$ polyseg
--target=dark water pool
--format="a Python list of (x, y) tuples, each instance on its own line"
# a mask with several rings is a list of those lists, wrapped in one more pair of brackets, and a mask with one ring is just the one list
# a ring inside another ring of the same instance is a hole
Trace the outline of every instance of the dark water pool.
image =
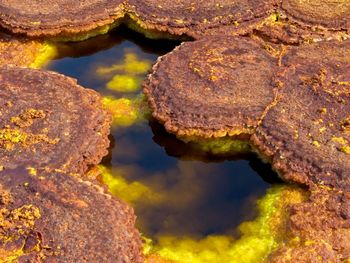
[[(253, 219), (256, 213), (254, 204), (257, 198), (261, 197), (276, 179), (269, 166), (264, 164), (253, 155), (238, 155), (228, 159), (222, 159), (200, 154), (192, 150), (185, 144), (166, 132), (163, 127), (153, 120), (146, 119), (127, 127), (114, 127), (111, 136), (112, 143), (110, 155), (104, 159), (103, 164), (115, 175), (121, 176), (129, 183), (137, 182), (160, 194), (163, 201), (150, 201), (145, 198), (141, 198), (132, 202), (138, 217), (138, 225), (142, 232), (151, 237), (160, 234), (201, 237), (211, 234), (234, 234), (238, 224), (244, 220)], [(48, 65), (49, 69), (77, 78), (81, 85), (95, 89), (103, 95), (118, 98), (133, 98), (141, 93), (140, 89), (124, 92), (118, 89), (110, 89), (106, 87), (116, 73), (124, 75), (130, 74), (130, 70), (125, 65), (127, 58), (150, 64), (154, 63), (157, 57), (171, 51), (179, 42), (149, 40), (138, 34), (131, 32), (126, 29), (119, 29), (107, 35), (102, 36), (80, 43), (71, 43), (60, 46), (60, 57)], [(137, 79), (143, 79), (146, 75), (143, 68), (137, 73), (131, 75)], [(140, 82), (135, 82), (138, 87)]]

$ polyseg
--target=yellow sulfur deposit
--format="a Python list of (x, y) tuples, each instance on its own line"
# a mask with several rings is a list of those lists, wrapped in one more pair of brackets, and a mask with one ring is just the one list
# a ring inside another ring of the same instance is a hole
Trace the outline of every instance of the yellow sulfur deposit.
[(113, 97), (103, 97), (103, 103), (104, 107), (112, 113), (113, 119), (113, 124), (116, 126), (130, 126), (138, 122), (143, 120), (145, 115), (148, 114), (148, 110), (144, 103), (144, 97), (139, 97), (132, 99), (125, 98), (121, 98), (117, 99)]
[(53, 44), (45, 42), (30, 40), (26, 40), (0, 34), (0, 65), (9, 65), (9, 64), (21, 67), (41, 68), (51, 59), (53, 59), (57, 54), (56, 48)]
[(115, 20), (113, 24), (100, 26), (88, 32), (77, 34), (70, 34), (72, 35), (54, 37), (51, 39), (56, 42), (77, 42), (86, 40), (97, 36), (106, 34), (115, 28), (121, 25), (121, 17), (122, 19), (124, 15), (119, 15), (114, 18)]
[(166, 29), (159, 29), (161, 28), (156, 29), (151, 25), (147, 25), (147, 23), (143, 22), (137, 15), (130, 12), (126, 17), (124, 23), (132, 30), (141, 34), (150, 39), (164, 39), (177, 40), (181, 40), (185, 41), (190, 39), (185, 35), (174, 35), (166, 31)]
[(134, 203), (141, 200), (148, 200), (152, 202), (157, 202), (162, 199), (161, 195), (154, 192), (147, 186), (139, 182), (129, 182), (122, 176), (122, 172), (117, 170), (110, 171), (106, 168), (102, 166), (98, 166), (101, 172), (102, 180), (108, 186), (111, 193), (116, 196), (129, 203)]
[(40, 68), (44, 67), (47, 63), (55, 57), (57, 56), (57, 51), (56, 47), (52, 44), (48, 43), (44, 43), (37, 51), (34, 61), (29, 65), (29, 67), (34, 68)]
[[(9, 210), (5, 208), (0, 209), (0, 226), (2, 229), (2, 233), (0, 233), (0, 241), (4, 246), (8, 245), (8, 249), (12, 246), (17, 248), (7, 250), (0, 249), (0, 262), (17, 262), (17, 258), (25, 254), (25, 250), (24, 245), (25, 240), (22, 240), (21, 237), (29, 236), (37, 220), (41, 217), (40, 210), (36, 207), (32, 205), (23, 205), (23, 206), (13, 210)], [(35, 246), (32, 250), (40, 250), (39, 246)]]
[[(277, 185), (269, 189), (264, 197), (257, 202), (259, 215), (255, 220), (244, 222), (238, 227), (241, 234), (240, 238), (236, 240), (233, 236), (227, 235), (212, 235), (199, 239), (189, 236), (180, 237), (162, 234), (155, 236), (153, 240), (144, 237), (144, 252), (147, 258), (147, 263), (163, 263), (167, 262), (180, 263), (252, 263), (261, 262), (268, 257), (270, 253), (281, 245), (286, 234), (286, 227), (288, 216), (288, 209), (289, 205), (299, 203), (303, 201), (307, 198), (305, 191), (294, 186), (284, 185)], [(103, 182), (107, 184), (113, 195), (117, 196), (130, 203), (137, 206), (145, 202), (153, 204), (158, 203), (169, 203), (170, 199), (164, 191), (151, 188), (144, 184), (139, 182), (129, 182), (123, 178), (123, 170), (115, 170), (111, 171), (101, 166)]]
[(210, 153), (216, 155), (229, 155), (237, 153), (246, 153), (251, 151), (251, 148), (249, 143), (245, 141), (241, 140), (235, 140), (229, 137), (221, 137), (223, 138), (207, 139), (208, 140), (195, 139), (189, 143), (194, 146), (193, 147), (198, 150), (202, 152)]
[[(240, 239), (234, 240), (231, 236), (219, 235), (212, 235), (200, 240), (189, 237), (185, 237), (181, 238), (169, 236), (159, 236), (153, 246), (151, 240), (146, 239), (145, 246), (145, 252), (149, 257), (148, 263), (152, 262), (155, 254), (164, 259), (164, 262), (199, 263), (220, 263), (224, 262), (231, 263), (249, 263), (262, 262), (281, 242), (284, 234), (286, 222), (288, 205), (301, 202), (305, 199), (305, 195), (302, 190), (291, 186), (273, 186), (267, 193), (258, 203), (259, 215), (254, 221), (246, 222), (242, 223), (239, 228), (241, 235)], [(163, 262), (159, 259), (158, 262)]]
[(107, 87), (108, 89), (120, 92), (133, 92), (139, 89), (139, 88), (141, 84), (141, 79), (138, 78), (133, 76), (123, 75), (115, 75), (112, 79), (112, 80), (107, 83)]
[(15, 145), (19, 144), (23, 147), (27, 147), (40, 143), (56, 144), (59, 140), (58, 138), (54, 139), (50, 139), (47, 134), (37, 134), (27, 133), (18, 129), (5, 128), (0, 130), (0, 146), (9, 151), (14, 149)]
[(127, 52), (129, 53), (126, 53), (124, 58), (124, 62), (120, 64), (116, 64), (109, 67), (101, 67), (97, 69), (97, 73), (100, 75), (109, 74), (118, 71), (123, 71), (127, 74), (145, 74), (150, 69), (151, 65), (151, 61), (147, 60), (139, 60), (136, 54), (131, 52)]
[(97, 74), (100, 76), (108, 76), (114, 74), (112, 78), (107, 84), (107, 88), (114, 91), (123, 92), (133, 92), (139, 90), (141, 86), (141, 81), (145, 75), (151, 67), (152, 62), (148, 60), (140, 60), (136, 54), (129, 50), (125, 55), (123, 63), (113, 65), (109, 67), (99, 67), (97, 70)]

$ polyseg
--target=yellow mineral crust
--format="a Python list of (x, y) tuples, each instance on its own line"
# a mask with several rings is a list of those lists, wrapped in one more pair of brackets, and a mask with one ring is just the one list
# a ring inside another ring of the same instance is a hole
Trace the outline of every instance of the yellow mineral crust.
[(112, 97), (103, 97), (103, 104), (106, 109), (112, 113), (113, 121), (113, 125), (118, 126), (122, 126), (127, 127), (137, 123), (138, 122), (144, 120), (144, 116), (148, 114), (148, 108), (145, 102), (143, 97), (138, 97), (130, 99), (128, 98), (119, 98), (119, 99)]
[(141, 200), (147, 200), (153, 203), (159, 202), (163, 199), (161, 194), (155, 192), (151, 188), (140, 182), (135, 181), (133, 182), (128, 182), (123, 176), (123, 172), (120, 170), (116, 170), (111, 171), (106, 168), (102, 166), (98, 166), (101, 172), (102, 181), (108, 186), (109, 190), (113, 195), (118, 197), (127, 202), (132, 204), (136, 203)]
[(142, 34), (146, 37), (152, 39), (160, 39), (185, 40), (189, 40), (190, 38), (191, 37), (185, 35), (185, 34), (187, 30), (185, 29), (182, 30), (182, 33), (177, 32), (179, 33), (175, 34), (171, 29), (169, 33), (168, 31), (170, 30), (166, 26), (162, 26), (158, 25), (156, 26), (149, 23), (145, 22), (141, 19), (140, 19), (138, 15), (132, 12), (129, 12), (126, 16), (124, 20), (124, 23), (132, 30)]
[(58, 143), (58, 139), (53, 139), (49, 138), (47, 134), (36, 134), (28, 133), (19, 129), (15, 128), (3, 128), (5, 129), (0, 129), (0, 147), (4, 148), (7, 150), (13, 150), (16, 144), (20, 144), (23, 147), (29, 147), (36, 144), (41, 143), (55, 144)]
[[(284, 10), (280, 10), (273, 14), (260, 23), (255, 26), (255, 30), (254, 34), (256, 34), (263, 38), (273, 42), (276, 44), (296, 44), (317, 42), (327, 40), (335, 39), (341, 41), (349, 38), (349, 31), (344, 29), (339, 28), (336, 30), (329, 28), (321, 26), (313, 26), (309, 25), (307, 26), (299, 20), (294, 18), (288, 14), (286, 14)], [(305, 3), (301, 7), (306, 7)], [(330, 12), (323, 12), (324, 14)], [(314, 5), (315, 8), (318, 5)], [(308, 17), (306, 14), (304, 17)], [(329, 8), (326, 10), (330, 10)]]
[(86, 40), (97, 36), (106, 34), (121, 24), (121, 19), (122, 19), (124, 15), (122, 13), (121, 15), (114, 17), (114, 22), (111, 22), (111, 24), (107, 25), (100, 26), (94, 29), (92, 29), (87, 32), (81, 33), (77, 33), (69, 34), (61, 36), (55, 36), (51, 38), (51, 41), (60, 42), (77, 42)]
[(14, 127), (7, 125), (0, 129), (0, 148), (3, 148), (9, 151), (14, 149), (18, 143), (21, 147), (29, 147), (36, 144), (41, 143), (56, 144), (60, 140), (57, 138), (53, 139), (48, 136), (46, 132), (40, 133), (36, 133), (36, 134), (26, 131), (26, 128), (29, 128), (33, 123), (35, 119), (44, 119), (46, 115), (44, 111), (31, 108), (25, 110), (20, 114), (16, 116), (10, 117), (10, 122)]
[(2, 34), (0, 34), (0, 66), (11, 65), (23, 67), (40, 68), (44, 66), (48, 61), (56, 56), (56, 49), (53, 44), (49, 43), (32, 40), (28, 40), (20, 38), (17, 38)]
[(288, 217), (288, 207), (293, 204), (301, 202), (306, 199), (306, 195), (304, 191), (298, 188), (291, 186), (273, 186), (267, 193), (258, 203), (259, 216), (253, 221), (245, 222), (240, 225), (239, 229), (241, 233), (241, 237), (236, 240), (233, 237), (224, 235), (212, 235), (200, 240), (189, 237), (180, 238), (172, 236), (159, 236), (155, 242), (145, 238), (145, 252), (148, 256), (148, 263), (156, 262), (211, 263), (220, 263), (224, 262), (231, 263), (236, 263), (261, 262), (275, 249), (283, 242), (283, 238), (286, 232), (286, 225)]
[[(257, 202), (258, 214), (257, 218), (252, 221), (244, 222), (238, 227), (241, 234), (240, 239), (235, 239), (229, 235), (211, 235), (201, 239), (197, 239), (191, 236), (178, 237), (161, 234), (157, 235), (154, 239), (144, 238), (144, 253), (146, 254), (148, 263), (172, 262), (177, 263), (219, 263), (226, 262), (230, 263), (247, 262), (261, 262), (267, 258), (271, 252), (281, 245), (287, 233), (287, 223), (289, 216), (289, 206), (295, 204), (303, 202), (307, 197), (306, 191), (294, 186), (287, 185), (281, 186), (281, 185), (270, 188), (265, 196)], [(101, 167), (102, 171), (102, 181), (108, 185), (111, 192), (115, 195), (134, 205), (142, 204), (146, 199), (147, 202), (156, 203), (167, 202), (168, 199), (165, 192), (159, 192), (140, 182), (129, 182), (122, 177), (122, 171), (111, 171), (105, 168)]]
[(137, 56), (137, 55), (131, 52), (127, 52), (129, 53), (126, 53), (124, 59), (124, 63), (117, 64), (113, 65), (110, 67), (102, 67), (97, 70), (97, 73), (102, 74), (107, 74), (116, 71), (125, 71), (125, 73), (130, 74), (142, 74), (147, 73), (151, 66), (151, 61), (147, 60), (140, 60)]
[(115, 64), (111, 66), (107, 67), (101, 67), (97, 68), (97, 75), (101, 77), (107, 77), (111, 78), (106, 85), (107, 89), (119, 92), (134, 92), (140, 89), (142, 80), (144, 76), (148, 71), (151, 67), (151, 60), (143, 60), (139, 59), (137, 55), (131, 51), (127, 51), (125, 55), (124, 60), (122, 63)]
[(43, 110), (29, 109), (28, 109), (18, 116), (12, 117), (10, 121), (17, 126), (21, 128), (25, 128), (30, 126), (33, 124), (33, 120), (38, 118), (41, 119), (45, 118), (45, 114)]
[(234, 139), (230, 137), (226, 136), (227, 137), (216, 138), (204, 139), (197, 137), (179, 137), (179, 139), (185, 142), (190, 144), (192, 148), (199, 151), (199, 152), (208, 153), (218, 156), (230, 156), (235, 154), (246, 153), (251, 152), (251, 147), (248, 141), (243, 140)]
[[(24, 205), (20, 207), (12, 210), (10, 210), (3, 208), (0, 209), (0, 242), (3, 244), (0, 250), (0, 262), (16, 262), (17, 258), (25, 254), (25, 240), (20, 240), (21, 237), (25, 236), (29, 236), (31, 231), (33, 230), (36, 222), (41, 216), (40, 211), (36, 206), (30, 205)], [(40, 242), (38, 239), (37, 245), (32, 248), (32, 250), (40, 251)], [(10, 249), (12, 243), (17, 248), (13, 249)], [(3, 249), (7, 246), (5, 245), (8, 244), (9, 250)]]
[(111, 90), (122, 92), (133, 92), (139, 89), (141, 81), (141, 79), (134, 76), (122, 75), (115, 75), (112, 79), (112, 80), (107, 83), (107, 88)]

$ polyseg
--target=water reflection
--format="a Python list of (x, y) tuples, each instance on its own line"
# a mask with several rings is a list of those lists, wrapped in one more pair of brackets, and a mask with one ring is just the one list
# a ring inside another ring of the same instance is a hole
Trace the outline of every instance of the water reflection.
[(145, 76), (150, 66), (158, 57), (171, 51), (180, 42), (161, 40), (156, 41), (144, 38), (140, 35), (122, 27), (108, 34), (95, 37), (82, 42), (71, 42), (59, 44), (57, 48), (59, 55), (56, 60), (51, 63), (48, 68), (76, 78), (80, 84), (86, 87), (90, 87), (105, 95), (109, 95), (126, 96), (121, 92), (117, 92), (112, 90), (106, 89), (107, 83), (111, 81), (115, 73), (123, 73), (124, 76), (135, 76), (135, 72), (139, 79)]
[[(227, 158), (215, 158), (213, 162), (208, 155), (194, 151), (191, 147), (169, 134), (158, 124), (151, 122), (155, 134), (144, 124), (125, 129), (121, 128), (114, 132), (116, 143), (112, 151), (111, 159), (104, 163), (112, 170), (111, 174), (117, 177), (121, 174), (129, 183), (138, 182), (152, 189), (152, 193), (156, 193), (163, 197), (156, 202), (147, 202), (147, 194), (134, 204), (139, 217), (139, 225), (148, 236), (164, 233), (175, 235), (203, 236), (214, 233), (227, 233), (234, 234), (234, 230), (241, 221), (251, 219), (256, 215), (254, 204), (257, 198), (263, 195), (270, 182), (279, 182), (275, 175), (267, 165), (263, 164), (253, 155), (238, 155)], [(165, 148), (159, 146), (153, 142), (167, 142)]]
[[(100, 36), (84, 42), (59, 45), (60, 57), (49, 65), (48, 68), (76, 78), (81, 85), (95, 89), (105, 96), (105, 105), (113, 111), (115, 125), (112, 130), (110, 155), (104, 159), (103, 164), (105, 168), (104, 178), (114, 193), (132, 203), (138, 217), (138, 225), (142, 232), (151, 237), (162, 235), (183, 236), (200, 238), (212, 234), (225, 234), (234, 235), (237, 227), (242, 220), (253, 219), (256, 215), (255, 203), (257, 198), (261, 197), (276, 177), (267, 167), (251, 154), (238, 154), (223, 158), (218, 158), (206, 153), (201, 152), (189, 145), (182, 142), (165, 132), (162, 126), (149, 119), (140, 92), (140, 83), (145, 77), (150, 67), (156, 60), (158, 56), (167, 53), (180, 43), (175, 42), (148, 40), (137, 34), (122, 28), (107, 35)], [(124, 88), (122, 82), (127, 84)]]

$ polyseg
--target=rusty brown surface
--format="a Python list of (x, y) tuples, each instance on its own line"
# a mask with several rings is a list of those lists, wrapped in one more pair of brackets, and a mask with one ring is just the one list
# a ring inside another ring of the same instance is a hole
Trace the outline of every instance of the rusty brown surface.
[(207, 38), (194, 42), (184, 44), (169, 54), (159, 59), (148, 79), (144, 83), (144, 89), (153, 112), (153, 116), (165, 125), (166, 129), (170, 132), (180, 136), (222, 137), (227, 135), (234, 136), (246, 135), (252, 133), (267, 109), (274, 102), (278, 87), (271, 80), (278, 63), (278, 59), (270, 54), (257, 43), (249, 39), (223, 36)]
[(317, 187), (312, 189), (312, 193), (308, 201), (294, 205), (290, 209), (290, 217), (288, 220), (287, 231), (288, 235), (285, 238), (285, 242), (275, 251), (269, 256), (268, 262), (299, 262), (303, 263), (312, 262), (343, 262), (350, 258), (350, 196), (349, 192), (345, 192), (327, 189), (323, 187)]
[[(290, 207), (285, 231), (286, 235), (277, 250), (268, 258), (267, 262), (342, 262), (350, 257), (350, 182), (348, 173), (350, 166), (350, 75), (348, 70), (350, 66), (350, 41), (329, 41), (287, 48), (274, 44), (267, 44), (259, 38), (217, 37), (215, 38), (204, 38), (196, 42), (183, 44), (172, 53), (161, 58), (144, 84), (146, 93), (153, 111), (153, 116), (163, 124), (169, 132), (188, 139), (192, 136), (204, 137), (219, 136), (228, 132), (232, 126), (242, 133), (251, 134), (251, 142), (264, 159), (268, 161), (284, 180), (306, 186), (311, 194), (307, 201)], [(271, 99), (266, 103), (261, 101), (261, 97)], [(252, 121), (247, 131), (248, 120)]]
[(315, 0), (311, 1), (307, 0), (283, 0), (282, 3), (282, 9), (286, 14), (292, 18), (297, 20), (302, 23), (309, 26), (315, 26), (324, 27), (330, 29), (338, 30), (345, 29), (350, 29), (350, 2), (346, 0)]
[(341, 39), (347, 35), (343, 32), (333, 32), (325, 30), (319, 31), (315, 31), (302, 27), (296, 23), (294, 23), (285, 19), (280, 19), (277, 21), (272, 18), (266, 20), (255, 27), (252, 34), (258, 36), (266, 41), (278, 44), (291, 45), (297, 45), (305, 43), (309, 43), (321, 40), (332, 39)]
[(350, 108), (349, 84), (350, 75), (348, 71), (350, 64), (350, 42), (325, 42), (292, 49), (282, 62), (286, 67), (282, 67), (278, 78), (282, 87), (279, 100), (275, 107), (269, 110), (253, 137), (254, 144), (272, 164), (273, 168), (280, 172), (281, 176), (287, 180), (308, 184), (317, 184), (326, 185), (340, 189), (350, 191), (350, 186), (348, 172), (350, 165), (350, 136), (348, 124)]
[(102, 108), (101, 97), (94, 91), (79, 86), (75, 80), (56, 73), (30, 69), (6, 67), (0, 69), (0, 152), (0, 170), (14, 168), (21, 166), (44, 167), (49, 170), (58, 169), (74, 173), (84, 173), (92, 166), (98, 164), (107, 153), (109, 142), (108, 137), (111, 120), (110, 115)]
[(350, 258), (350, 184), (348, 171), (350, 166), (349, 135), (349, 120), (350, 106), (349, 87), (350, 41), (340, 42), (332, 41), (292, 48), (282, 60), (282, 66), (279, 73), (276, 77), (281, 83), (282, 87), (277, 105), (270, 109), (252, 137), (253, 144), (257, 147), (266, 160), (272, 163), (273, 169), (278, 171), (281, 177), (285, 180), (307, 185), (311, 194), (309, 200), (291, 207), (287, 227), (287, 235), (284, 242), (269, 258), (268, 262), (342, 262)]
[(297, 44), (324, 41), (335, 39), (340, 40), (348, 39), (350, 36), (349, 32), (350, 26), (350, 6), (349, 1), (343, 0), (336, 1), (324, 0), (316, 0), (312, 1), (302, 0), (285, 0), (277, 10), (276, 14), (268, 18), (258, 25), (253, 29), (254, 33), (272, 42), (296, 45)]
[(136, 218), (132, 208), (122, 201), (111, 196), (100, 186), (63, 173), (48, 173), (41, 170), (29, 170), (17, 169), (0, 172), (0, 261), (7, 260), (14, 262), (125, 262), (136, 263), (143, 262), (140, 234), (134, 226)]
[(30, 40), (27, 40), (23, 38), (17, 38), (4, 33), (0, 33), (0, 66), (11, 65), (22, 67), (26, 67), (35, 64), (36, 60), (41, 53), (45, 45), (42, 42)]
[[(206, 35), (216, 35), (193, 43), (186, 43), (160, 59), (145, 84), (145, 90), (156, 119), (163, 123), (168, 131), (182, 137), (222, 137), (227, 135), (246, 140), (251, 134), (253, 144), (284, 180), (306, 185), (311, 193), (308, 201), (291, 206), (284, 243), (268, 258), (268, 262), (341, 262), (350, 258), (350, 193), (348, 172), (350, 164), (350, 141), (349, 74), (350, 42), (326, 42), (289, 48), (287, 54), (280, 44), (292, 45), (323, 40), (348, 38), (350, 5), (346, 0), (332, 1), (325, 0), (305, 1), (287, 0), (282, 2), (280, 17), (268, 17), (276, 8), (276, 1), (209, 1), (199, 4), (188, 1), (145, 1), (131, 0), (126, 3), (128, 13), (144, 30), (201, 38)], [(83, 172), (100, 161), (108, 144), (107, 136), (109, 125), (96, 94), (77, 91), (75, 82), (63, 77), (18, 73), (16, 77), (0, 74), (1, 85), (9, 85), (0, 91), (0, 121), (6, 124), (0, 130), (0, 169), (7, 173), (0, 181), (0, 206), (2, 219), (5, 223), (0, 232), (0, 236), (15, 238), (6, 243), (0, 240), (0, 254), (8, 258), (16, 253), (23, 253), (19, 257), (22, 261), (47, 259), (69, 261), (108, 260), (107, 256), (119, 255), (117, 262), (141, 262), (139, 235), (133, 227), (134, 217), (127, 208), (113, 210), (112, 205), (86, 195), (97, 188), (82, 189), (63, 174), (44, 174), (49, 183), (20, 171), (26, 181), (11, 181), (6, 169), (23, 165), (63, 169), (69, 172)], [(18, 1), (7, 1), (0, 4), (0, 24), (13, 32), (36, 36), (56, 36), (67, 37), (84, 34), (114, 22), (123, 15), (121, 1), (109, 1), (107, 9), (98, 2), (84, 1), (88, 5), (79, 13), (80, 21), (74, 20), (77, 13), (69, 12), (65, 1), (55, 1), (58, 5), (38, 8), (38, 15), (25, 8), (21, 15), (13, 16), (27, 4)], [(29, 64), (41, 43), (7, 37), (0, 38), (0, 63), (9, 63), (22, 66)], [(111, 228), (98, 215), (100, 207), (115, 215), (126, 209), (123, 217), (127, 222)], [(73, 240), (66, 230), (71, 229), (84, 238), (96, 230), (96, 239)], [(101, 246), (110, 232), (122, 237), (111, 242), (113, 248)], [(101, 207), (88, 206), (88, 211), (98, 218), (85, 217), (85, 197)], [(245, 35), (251, 32), (261, 39), (234, 38), (227, 35)], [(39, 202), (32, 189), (48, 198)], [(50, 91), (55, 85), (65, 87), (62, 92)], [(28, 87), (21, 86), (21, 93), (16, 87), (24, 78)], [(4, 189), (14, 183), (19, 183), (13, 192)], [(163, 262), (160, 258), (151, 255), (149, 262)], [(103, 222), (96, 228), (87, 228), (92, 222)], [(77, 215), (84, 219), (82, 223), (74, 224)], [(57, 17), (59, 8), (63, 11), (62, 19)], [(43, 220), (42, 209), (49, 220)], [(264, 39), (275, 44), (262, 44)], [(31, 93), (30, 90), (39, 91), (40, 95)], [(57, 232), (52, 222), (60, 226)], [(47, 207), (53, 208), (55, 218)], [(14, 200), (12, 192), (20, 197)], [(67, 98), (72, 94), (72, 104)], [(71, 139), (66, 139), (67, 130)], [(127, 225), (126, 230), (118, 227)]]
[[(0, 25), (13, 33), (22, 34), (32, 37), (53, 37), (60, 40), (80, 40), (99, 34), (107, 32), (109, 26), (114, 27), (121, 22), (132, 23), (132, 28), (137, 28), (150, 37), (192, 37), (196, 39), (211, 35), (244, 35), (256, 31), (274, 40), (290, 44), (313, 41), (324, 40), (332, 38), (341, 39), (349, 37), (350, 17), (350, 4), (345, 0), (334, 1), (326, 0), (309, 1), (285, 0), (266, 0), (262, 1), (250, 0), (239, 1), (215, 0), (200, 2), (185, 0), (172, 1), (168, 0), (161, 1), (149, 0), (144, 1), (136, 0), (115, 0), (111, 1), (99, 0), (86, 0), (72, 3), (66, 0), (45, 1), (41, 2), (33, 1), (5, 0), (0, 5)], [(128, 19), (122, 19), (126, 15)], [(275, 17), (277, 21), (271, 21)]]
[[(274, 11), (279, 1), (275, 0), (265, 0), (261, 1), (249, 0), (240, 1), (220, 0), (200, 1), (178, 0), (174, 1), (168, 0), (163, 1), (149, 0), (144, 1), (136, 0), (130, 0), (126, 1), (127, 12), (132, 16), (134, 20), (137, 20), (144, 29), (155, 29), (159, 31), (165, 31), (175, 35), (179, 35), (186, 34), (198, 38), (204, 35), (211, 34), (220, 27), (225, 26), (224, 32), (231, 34), (232, 31), (236, 31), (235, 26), (242, 30), (239, 26), (257, 20), (261, 20)], [(230, 25), (234, 27), (225, 27)]]
[(6, 0), (0, 2), (0, 25), (5, 28), (14, 33), (25, 34), (32, 37), (45, 36), (54, 36), (69, 37), (73, 35), (81, 35), (100, 28), (106, 26), (113, 24), (116, 20), (124, 15), (122, 0), (85, 0), (77, 1), (61, 0), (41, 1), (31, 0), (27, 1), (15, 0)]

